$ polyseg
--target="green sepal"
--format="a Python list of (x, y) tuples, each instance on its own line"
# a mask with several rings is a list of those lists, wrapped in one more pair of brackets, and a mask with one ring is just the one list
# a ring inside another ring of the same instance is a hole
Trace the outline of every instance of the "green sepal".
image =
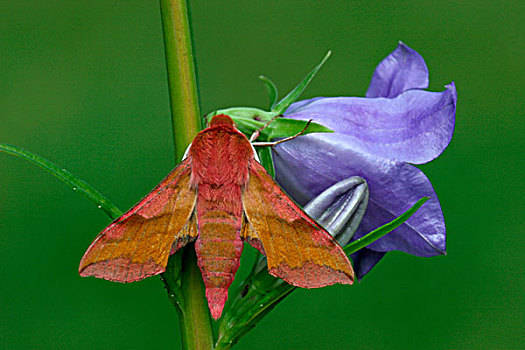
[[(251, 107), (232, 107), (215, 111), (205, 116), (208, 123), (214, 115), (224, 114), (230, 116), (234, 121), (238, 129), (248, 137), (249, 137), (257, 130), (261, 129), (269, 120), (274, 119), (268, 125), (261, 130), (257, 141), (267, 142), (277, 138), (283, 138), (293, 136), (301, 132), (306, 126), (308, 121), (287, 118), (281, 117), (277, 117), (270, 112)], [(318, 123), (311, 122), (303, 134), (324, 132), (323, 133), (332, 132), (332, 130)]]
[[(312, 122), (308, 125), (308, 121), (278, 117), (264, 128), (265, 129), (260, 130), (259, 136), (256, 141), (263, 142), (272, 141), (277, 138), (284, 138), (296, 135), (304, 130), (303, 135), (311, 133), (330, 133), (334, 131), (320, 124)], [(240, 118), (232, 117), (236, 124), (238, 129), (248, 137), (249, 137), (257, 130), (264, 126), (266, 123), (251, 119)]]
[(308, 125), (308, 121), (294, 119), (284, 118), (278, 118), (268, 126), (267, 137), (268, 140), (273, 140), (277, 138), (284, 138), (296, 135), (304, 130), (303, 135), (311, 133), (332, 133), (332, 130), (320, 124), (312, 122)]
[(272, 111), (277, 102), (278, 95), (278, 91), (276, 86), (271, 79), (263, 75), (262, 74), (259, 78), (265, 85), (267, 89), (269, 96), (269, 109)]
[(241, 120), (246, 121), (252, 121), (260, 124), (261, 126), (265, 124), (265, 122), (270, 120), (276, 115), (271, 112), (262, 110), (258, 108), (252, 107), (232, 107), (228, 108), (217, 110), (210, 113), (205, 117), (208, 124), (213, 116), (223, 114), (230, 116), (236, 123)]
[(30, 161), (42, 168), (57, 178), (65, 183), (76, 192), (87, 198), (105, 212), (113, 220), (122, 215), (122, 211), (117, 208), (109, 199), (98, 191), (92, 186), (87, 183), (67, 170), (58, 166), (50, 161), (38, 155), (19, 147), (1, 143), (0, 146), (0, 151), (20, 157)]
[(329, 50), (321, 62), (309, 72), (297, 86), (280, 101), (272, 108), (272, 112), (278, 115), (282, 114), (292, 103), (296, 101), (298, 97), (299, 97), (315, 76), (319, 70), (324, 64), (331, 54)]

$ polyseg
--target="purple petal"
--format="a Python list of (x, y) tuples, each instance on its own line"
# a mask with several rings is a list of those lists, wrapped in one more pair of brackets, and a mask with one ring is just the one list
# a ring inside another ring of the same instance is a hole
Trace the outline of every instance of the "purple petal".
[[(381, 98), (338, 97), (332, 98), (318, 98), (293, 104), (284, 114), (288, 118), (310, 120), (321, 124), (335, 131), (340, 143), (344, 143), (355, 152), (372, 155), (376, 157), (420, 164), (425, 163), (437, 157), (448, 145), (452, 137), (455, 121), (456, 99), (456, 91), (454, 82), (446, 86), (446, 90), (442, 92), (431, 92), (420, 90), (410, 90), (393, 99)], [(356, 175), (349, 172), (346, 176)]]
[(438, 199), (430, 183), (424, 174), (414, 166), (400, 162), (375, 157), (357, 152), (347, 143), (342, 143), (338, 134), (310, 134), (278, 145), (274, 157), (276, 169), (276, 179), (286, 192), (301, 204), (304, 204), (330, 186), (352, 175), (363, 177), (368, 182), (370, 194), (369, 204), (356, 238), (396, 218), (422, 197), (427, 196), (432, 198), (403, 225), (385, 237), (373, 243), (367, 248), (381, 252), (396, 250), (401, 250), (414, 255), (425, 256), (444, 254), (445, 248), (445, 225)]
[(351, 255), (351, 258), (353, 262), (354, 271), (359, 281), (381, 260), (386, 253), (382, 252), (376, 252), (369, 249), (365, 248)]
[(397, 48), (388, 56), (379, 63), (374, 73), (368, 90), (365, 96), (370, 98), (379, 97), (393, 98), (410, 89), (426, 89), (428, 86), (428, 69), (423, 58), (417, 52), (400, 41)]

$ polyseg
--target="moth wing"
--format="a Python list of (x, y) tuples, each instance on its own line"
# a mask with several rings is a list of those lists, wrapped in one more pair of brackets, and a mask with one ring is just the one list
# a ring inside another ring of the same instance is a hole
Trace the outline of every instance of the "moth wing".
[(242, 231), (243, 238), (267, 257), (269, 272), (295, 286), (306, 288), (316, 288), (337, 283), (346, 284), (352, 284), (354, 277), (353, 269), (346, 255), (333, 237), (306, 214), (288, 197), (267, 173), (260, 163), (253, 161), (250, 165), (248, 183), (244, 190), (242, 199), (246, 221)]
[(196, 219), (192, 214), (196, 200), (196, 190), (191, 188), (190, 184), (191, 170), (190, 162), (187, 158), (177, 167), (154, 189), (134, 207), (117, 219), (98, 235), (84, 255), (80, 263), (79, 272), (81, 276), (92, 276), (118, 282), (133, 282), (165, 271), (169, 255), (197, 237)]

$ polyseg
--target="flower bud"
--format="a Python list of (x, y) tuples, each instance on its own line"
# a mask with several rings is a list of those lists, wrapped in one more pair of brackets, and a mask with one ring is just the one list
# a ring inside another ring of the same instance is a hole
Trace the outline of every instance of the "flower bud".
[(363, 217), (367, 207), (369, 195), (366, 181), (362, 177), (354, 176), (337, 183), (327, 189), (309, 202), (303, 209), (309, 215), (321, 225), (343, 246), (349, 242), (357, 229)]

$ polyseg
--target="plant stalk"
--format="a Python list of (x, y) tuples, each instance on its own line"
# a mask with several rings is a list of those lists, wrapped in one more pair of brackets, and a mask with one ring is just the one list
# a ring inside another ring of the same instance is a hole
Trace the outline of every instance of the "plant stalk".
[[(201, 124), (195, 68), (188, 11), (188, 5), (186, 0), (160, 0), (161, 14), (165, 51), (172, 124), (174, 140), (174, 152), (177, 163), (181, 160), (187, 147), (201, 128)], [(213, 336), (210, 317), (204, 294), (204, 288), (201, 273), (198, 267), (193, 244), (172, 255), (168, 264), (168, 268), (163, 275), (163, 280), (167, 287), (170, 300), (175, 306), (179, 316), (182, 344), (183, 350), (204, 350), (213, 349)]]
[(187, 4), (186, 0), (160, 0), (161, 13), (166, 61), (170, 103), (176, 162), (180, 161), (186, 148), (201, 129), (201, 121), (199, 109), (199, 103), (190, 27)]
[(184, 250), (183, 257), (183, 264), (181, 276), (181, 290), (183, 299), (178, 308), (176, 308), (178, 312), (182, 342), (182, 348), (188, 350), (195, 350), (214, 349), (214, 344), (207, 302), (204, 297), (204, 286), (202, 280), (201, 273), (197, 265), (197, 259), (193, 248), (190, 247)]

